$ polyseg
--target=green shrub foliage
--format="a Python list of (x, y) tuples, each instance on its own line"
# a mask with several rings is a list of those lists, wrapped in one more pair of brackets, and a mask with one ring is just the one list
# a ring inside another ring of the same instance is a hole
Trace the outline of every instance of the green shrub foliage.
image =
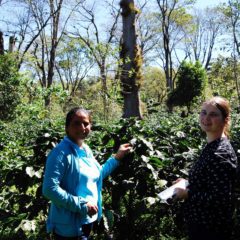
[[(161, 203), (157, 197), (157, 193), (170, 186), (177, 177), (185, 177), (189, 168), (197, 158), (205, 141), (198, 125), (198, 116), (192, 115), (183, 119), (176, 114), (168, 114), (164, 112), (158, 115), (153, 115), (148, 119), (143, 120), (129, 119), (123, 119), (119, 122), (108, 125), (93, 124), (93, 131), (87, 142), (93, 150), (98, 161), (102, 163), (113, 153), (117, 150), (120, 144), (131, 141), (135, 150), (124, 159), (120, 167), (113, 173), (111, 177), (104, 181), (103, 195), (104, 203), (104, 213), (102, 221), (94, 229), (94, 239), (112, 239), (121, 240), (125, 239), (172, 240), (186, 239), (182, 207), (180, 202), (169, 204)], [(0, 123), (0, 175), (1, 179), (0, 186), (1, 197), (0, 206), (0, 239), (24, 239), (44, 240), (48, 237), (45, 232), (45, 224), (49, 203), (41, 194), (42, 180), (47, 153), (64, 137), (63, 122), (57, 124), (47, 120), (40, 120), (36, 118), (32, 118), (21, 123), (19, 128), (19, 122), (5, 123)], [(232, 140), (237, 151), (240, 147), (239, 136), (239, 124), (234, 124)], [(236, 229), (240, 228), (239, 221), (239, 213), (236, 211)], [(238, 122), (238, 115), (234, 114), (233, 124)], [(239, 231), (236, 231), (234, 240), (238, 237)]]
[(177, 78), (176, 87), (169, 95), (167, 102), (167, 104), (171, 110), (173, 106), (187, 106), (189, 110), (191, 105), (197, 97), (201, 96), (206, 85), (206, 73), (204, 69), (198, 61), (194, 64), (190, 62), (183, 61), (181, 65), (177, 74)]
[(16, 107), (19, 104), (20, 100), (20, 80), (21, 78), (16, 65), (16, 60), (12, 54), (7, 54), (3, 55), (0, 55), (0, 119), (2, 120), (6, 120), (12, 118)]

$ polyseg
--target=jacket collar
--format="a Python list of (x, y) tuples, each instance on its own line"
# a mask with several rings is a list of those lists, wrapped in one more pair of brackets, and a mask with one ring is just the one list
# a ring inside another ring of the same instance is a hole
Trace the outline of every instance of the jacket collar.
[(65, 136), (63, 140), (63, 142), (64, 142), (70, 145), (70, 146), (74, 151), (77, 156), (79, 154), (76, 154), (80, 151), (79, 150), (85, 151), (87, 154), (86, 146), (84, 142), (82, 145), (82, 147), (80, 147), (75, 143), (67, 136)]
[(65, 142), (71, 145), (71, 148), (72, 146), (75, 150), (79, 149), (79, 146), (71, 140), (70, 139), (68, 136), (65, 136), (63, 140)]

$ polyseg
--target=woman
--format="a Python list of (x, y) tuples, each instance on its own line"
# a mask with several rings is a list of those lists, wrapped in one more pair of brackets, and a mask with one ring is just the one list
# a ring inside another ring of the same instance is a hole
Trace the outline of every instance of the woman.
[(102, 180), (109, 175), (119, 165), (119, 161), (129, 152), (131, 148), (129, 144), (122, 144), (116, 154), (110, 157), (104, 165), (100, 166), (94, 157), (91, 150), (84, 142), (84, 141), (89, 134), (91, 129), (91, 117), (89, 112), (84, 109), (78, 108), (74, 108), (67, 114), (65, 126), (66, 136), (50, 153), (47, 160), (43, 184), (43, 195), (47, 198), (51, 200), (51, 204), (47, 224), (47, 232), (54, 232), (54, 239), (58, 240), (65, 239), (88, 239), (92, 228), (93, 222), (101, 218), (101, 205), (102, 199), (101, 194)]
[(186, 219), (190, 240), (230, 240), (231, 236), (231, 228), (233, 224), (234, 198), (234, 189), (236, 174), (237, 157), (228, 139), (229, 135), (230, 110), (229, 103), (224, 99), (220, 97), (215, 97), (203, 103), (199, 118), (201, 129), (206, 133), (207, 139), (207, 143), (202, 152), (199, 158), (195, 163), (189, 173), (189, 185), (187, 190), (177, 188), (176, 198), (186, 200)]

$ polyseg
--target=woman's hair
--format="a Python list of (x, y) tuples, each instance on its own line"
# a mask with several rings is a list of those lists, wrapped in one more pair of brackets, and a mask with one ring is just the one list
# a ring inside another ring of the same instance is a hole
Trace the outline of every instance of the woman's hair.
[(231, 109), (230, 110), (230, 105), (227, 99), (224, 98), (219, 96), (215, 96), (217, 97), (213, 97), (209, 100), (203, 103), (211, 104), (217, 107), (220, 111), (223, 117), (223, 120), (226, 120), (227, 117), (229, 119), (226, 123), (224, 129), (224, 133), (228, 138), (230, 134), (230, 113)]
[(65, 126), (66, 129), (69, 126), (73, 118), (76, 114), (77, 112), (81, 112), (87, 115), (88, 115), (89, 121), (92, 122), (91, 112), (81, 107), (76, 107), (72, 109), (67, 113), (66, 117)]

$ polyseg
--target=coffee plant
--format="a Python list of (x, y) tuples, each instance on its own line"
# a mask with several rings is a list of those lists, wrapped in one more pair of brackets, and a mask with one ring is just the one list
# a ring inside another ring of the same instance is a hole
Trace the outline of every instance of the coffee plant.
[[(162, 202), (157, 198), (157, 194), (172, 184), (177, 177), (187, 177), (187, 173), (193, 162), (197, 159), (202, 147), (205, 143), (205, 138), (199, 127), (198, 116), (194, 114), (183, 119), (177, 114), (170, 114), (162, 112), (161, 114), (153, 114), (144, 120), (128, 119), (122, 119), (118, 122), (107, 125), (94, 123), (91, 135), (87, 141), (99, 162), (103, 163), (112, 154), (116, 152), (120, 144), (130, 142), (133, 146), (133, 150), (121, 163), (120, 167), (115, 170), (111, 177), (104, 181), (103, 194), (103, 217), (101, 222), (94, 227), (94, 239), (108, 239), (125, 240), (130, 239), (167, 240), (186, 239), (185, 227), (181, 202), (167, 203)], [(0, 175), (1, 179), (0, 186), (0, 239), (43, 240), (51, 238), (46, 234), (45, 225), (49, 203), (42, 195), (42, 180), (46, 158), (49, 152), (64, 136), (63, 121), (53, 121), (34, 117), (28, 120), (21, 121), (17, 120), (11, 123), (0, 122)], [(239, 115), (234, 113), (232, 123), (232, 143), (238, 155), (240, 147)], [(239, 210), (236, 210), (236, 222), (234, 239), (239, 239)]]

